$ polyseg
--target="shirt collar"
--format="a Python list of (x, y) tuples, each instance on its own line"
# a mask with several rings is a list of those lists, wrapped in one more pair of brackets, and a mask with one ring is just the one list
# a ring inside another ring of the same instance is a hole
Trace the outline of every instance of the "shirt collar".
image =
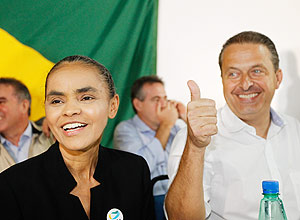
[(223, 126), (228, 128), (227, 129), (231, 132), (237, 132), (250, 125), (248, 125), (237, 117), (231, 110), (227, 104), (221, 109), (220, 115), (221, 119), (220, 121), (223, 122)]
[[(32, 138), (32, 126), (30, 122), (29, 121), (28, 125), (25, 130), (21, 136), (20, 140), (26, 138)], [(0, 138), (1, 144), (6, 145), (8, 145), (8, 141), (10, 143), (9, 141), (0, 134)]]
[[(155, 131), (148, 126), (141, 120), (137, 114), (133, 117), (133, 119), (134, 123), (137, 129), (142, 133), (150, 132), (150, 133), (154, 134), (157, 132)], [(170, 135), (175, 136), (177, 132), (175, 128), (175, 126), (173, 126), (170, 132)]]
[(27, 127), (22, 135), (23, 136), (25, 136), (31, 138), (32, 136), (32, 126), (30, 122), (29, 122)]
[(141, 131), (142, 132), (148, 132), (146, 131), (156, 132), (153, 130), (142, 121), (137, 114), (133, 117), (134, 124), (136, 125), (137, 129)]
[(5, 145), (6, 141), (6, 140), (0, 133), (0, 141), (2, 145)]
[(279, 116), (279, 114), (275, 112), (275, 111), (272, 107), (270, 111), (271, 117), (271, 119), (274, 124), (280, 127), (282, 127), (286, 124), (283, 118)]
[[(227, 104), (222, 109), (220, 113), (220, 118), (221, 116), (223, 122), (224, 122), (223, 126), (227, 127), (231, 132), (237, 132), (243, 129), (247, 129), (247, 130), (256, 132), (254, 128), (243, 121), (236, 116), (231, 110)], [(271, 108), (270, 111), (271, 118), (271, 122), (275, 124), (276, 126), (283, 127), (285, 124), (284, 120), (276, 113), (274, 109)]]

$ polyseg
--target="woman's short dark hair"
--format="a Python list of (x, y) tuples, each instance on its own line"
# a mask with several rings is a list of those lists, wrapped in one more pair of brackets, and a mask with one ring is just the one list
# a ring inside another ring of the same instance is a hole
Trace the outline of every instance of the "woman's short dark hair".
[[(58, 69), (59, 69), (60, 66), (65, 63), (76, 63), (76, 62), (80, 63), (94, 67), (96, 67), (100, 75), (106, 83), (108, 87), (109, 95), (110, 98), (113, 98), (115, 96), (116, 92), (115, 86), (113, 81), (112, 76), (108, 69), (106, 67), (95, 60), (86, 56), (78, 55), (73, 55), (64, 58), (55, 64), (51, 69), (46, 78), (45, 88), (45, 92), (47, 88), (47, 82), (49, 77), (51, 73)], [(45, 93), (46, 96), (46, 92)]]
[(274, 69), (275, 73), (279, 68), (279, 58), (275, 45), (270, 38), (260, 33), (252, 31), (244, 31), (234, 36), (227, 40), (225, 44), (223, 46), (221, 51), (219, 55), (219, 65), (222, 72), (222, 63), (224, 50), (229, 46), (233, 44), (239, 44), (248, 43), (259, 44), (263, 45), (267, 47), (271, 54), (271, 60), (273, 64)]

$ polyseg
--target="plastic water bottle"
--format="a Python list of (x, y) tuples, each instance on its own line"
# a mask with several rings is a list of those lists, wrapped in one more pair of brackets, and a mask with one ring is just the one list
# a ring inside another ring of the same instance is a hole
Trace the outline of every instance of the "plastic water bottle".
[(262, 199), (260, 203), (259, 220), (287, 220), (286, 214), (284, 208), (282, 200), (278, 197), (279, 193), (279, 185), (278, 181), (263, 181), (262, 184), (264, 198)]

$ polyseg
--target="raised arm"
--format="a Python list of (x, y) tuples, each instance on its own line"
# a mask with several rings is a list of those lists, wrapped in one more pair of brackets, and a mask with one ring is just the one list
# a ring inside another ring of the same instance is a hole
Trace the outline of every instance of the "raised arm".
[(185, 220), (185, 219), (192, 220), (200, 220), (205, 219), (205, 209), (203, 189), (203, 172), (205, 148), (210, 142), (211, 136), (217, 133), (217, 129), (216, 122), (217, 124), (215, 101), (208, 99), (202, 99), (200, 95), (200, 90), (197, 84), (193, 81), (189, 81), (188, 84), (191, 94), (191, 100), (187, 107), (187, 120), (188, 134), (186, 143), (177, 174), (170, 188), (166, 198), (166, 209), (169, 220), (178, 220), (176, 219)]
[(166, 107), (162, 109), (160, 103), (158, 103), (157, 110), (157, 115), (159, 119), (160, 123), (155, 135), (155, 136), (160, 142), (164, 150), (166, 149), (167, 143), (172, 129), (176, 122), (176, 121), (179, 117), (178, 111), (176, 107), (176, 102), (168, 101)]

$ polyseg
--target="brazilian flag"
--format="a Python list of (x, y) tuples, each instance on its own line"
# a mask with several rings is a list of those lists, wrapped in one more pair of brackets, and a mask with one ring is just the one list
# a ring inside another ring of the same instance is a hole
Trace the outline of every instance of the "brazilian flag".
[(156, 47), (157, 25), (157, 14), (158, 0), (43, 0), (39, 1), (31, 0), (1, 0), (0, 9), (0, 77), (14, 77), (26, 84), (32, 94), (32, 112), (31, 119), (36, 120), (44, 116), (44, 88), (45, 78), (52, 65), (66, 56), (78, 54), (88, 56), (103, 64), (109, 69), (113, 76), (121, 102), (117, 117), (109, 122), (104, 134), (102, 144), (112, 148), (112, 134), (116, 124), (133, 116), (130, 98), (130, 89), (134, 80), (140, 76), (156, 74)]

